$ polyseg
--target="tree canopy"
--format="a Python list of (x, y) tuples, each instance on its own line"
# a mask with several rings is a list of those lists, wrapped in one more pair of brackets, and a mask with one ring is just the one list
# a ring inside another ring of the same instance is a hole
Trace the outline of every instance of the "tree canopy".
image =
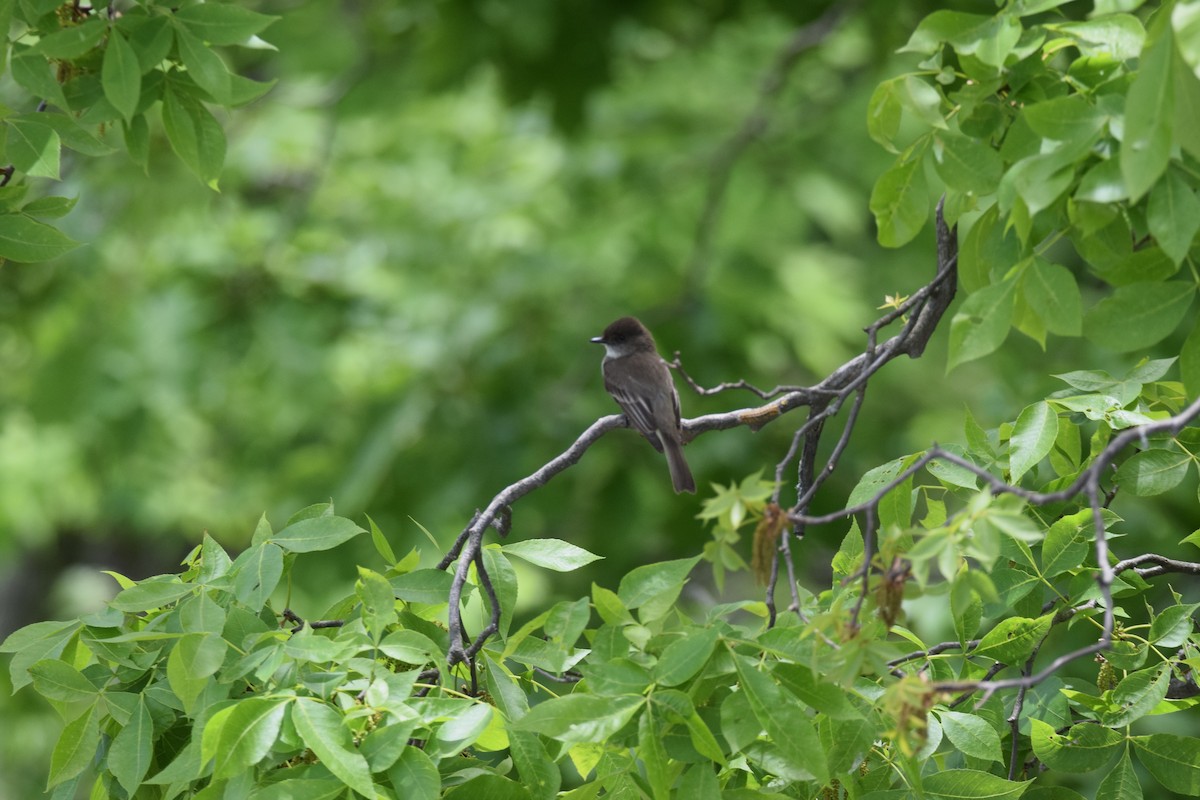
[[(43, 766), (54, 797), (491, 797), (1110, 798), (1200, 794), (1195, 609), (1200, 334), (1192, 323), (1200, 208), (1200, 2), (1006, 0), (989, 9), (875, 2), (780, 9), (752, 3), (469, 3), (95, 5), (10, 2), (0, 240), (0, 544), (13, 566), (5, 627), (14, 719), (40, 736), (14, 737), (12, 753)], [(676, 372), (698, 498), (675, 497), (661, 462), (604, 395), (589, 337), (626, 312), (644, 318)], [(0, 790), (29, 796), (43, 785), (6, 771)]]

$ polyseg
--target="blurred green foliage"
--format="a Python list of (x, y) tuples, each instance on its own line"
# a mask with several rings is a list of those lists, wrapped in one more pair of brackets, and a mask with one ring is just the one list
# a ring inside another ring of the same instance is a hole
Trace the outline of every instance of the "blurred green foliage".
[[(587, 101), (587, 125), (564, 136), (553, 100), (508, 104), (501, 89), (520, 81), (510, 64), (481, 42), (470, 65), (430, 75), (440, 43), (462, 24), (453, 5), (405, 4), (354, 12), (325, 3), (260, 7), (281, 16), (269, 35), (280, 53), (239, 53), (241, 71), (281, 81), (265, 100), (226, 117), (230, 149), (219, 196), (204, 190), (167, 154), (163, 136), (152, 141), (150, 176), (142, 179), (123, 158), (72, 164), (65, 183), (81, 204), (63, 225), (88, 246), (52, 265), (3, 269), (0, 403), (0, 548), (44, 546), (69, 529), (89, 537), (190, 543), (203, 528), (236, 547), (256, 517), (330, 496), (346, 514), (369, 509), (394, 530), (410, 515), (443, 535), (457, 529), (486, 494), (546, 461), (598, 414), (611, 412), (587, 338), (620, 312), (641, 313), (700, 380), (805, 381), (850, 356), (879, 301), (869, 262), (875, 251), (863, 199), (883, 155), (867, 144), (861, 116), (878, 65), (903, 34), (878, 28), (882, 6), (853, 18), (794, 73), (769, 132), (737, 167), (700, 292), (684, 296), (694, 231), (714, 152), (752, 107), (755, 87), (795, 22), (764, 9), (697, 8), (657, 22), (624, 13), (605, 44), (612, 79), (601, 87), (581, 73), (572, 90)], [(518, 536), (554, 530), (583, 541), (627, 527), (633, 513), (649, 531), (694, 513), (656, 490), (657, 465), (634, 437), (614, 437), (532, 508), (518, 510)], [(725, 479), (761, 462), (761, 444), (741, 436), (695, 446), (702, 482)], [(896, 292), (927, 276), (932, 262), (916, 250), (887, 269), (908, 268), (886, 282)], [(687, 415), (726, 406), (685, 396)], [(555, 91), (530, 77), (522, 97)], [(612, 501), (635, 494), (637, 507)]]
[[(66, 160), (55, 193), (80, 197), (60, 227), (87, 246), (49, 265), (0, 267), (0, 543), (10, 608), (0, 627), (80, 612), (52, 584), (75, 561), (141, 575), (169, 569), (207, 530), (233, 553), (248, 543), (255, 521), (328, 498), (355, 520), (368, 510), (384, 529), (432, 551), (410, 516), (445, 543), (493, 493), (560, 453), (596, 416), (616, 412), (600, 384), (598, 356), (586, 341), (617, 315), (636, 312), (653, 328), (664, 353), (680, 350), (688, 372), (704, 383), (743, 378), (762, 386), (813, 382), (863, 347), (862, 331), (888, 294), (906, 293), (934, 274), (932, 238), (928, 231), (902, 251), (880, 251), (867, 205), (872, 184), (892, 159), (868, 138), (864, 114), (875, 85), (919, 58), (893, 55), (934, 2), (864, 2), (788, 76), (765, 133), (736, 163), (706, 257), (696, 261), (696, 232), (717, 153), (754, 107), (762, 80), (797, 25), (817, 17), (824, 5), (720, 2), (566, 3), (381, 2), (360, 5), (275, 0), (247, 5), (281, 18), (263, 35), (279, 49), (222, 53), (237, 72), (279, 84), (254, 105), (218, 115), (230, 144), (217, 195), (174, 159), (160, 125), (152, 125), (147, 176), (126, 157)], [(1128, 361), (1055, 340), (1048, 353), (1027, 340), (944, 378), (945, 337), (920, 361), (898, 364), (877, 378), (839, 478), (820, 502), (838, 507), (858, 474), (896, 455), (959, 436), (963, 403), (988, 427), (1046, 392), (1064, 362), (1123, 373)], [(555, 535), (606, 556), (594, 569), (620, 576), (639, 563), (695, 552), (704, 535), (693, 518), (700, 506), (670, 494), (660, 459), (635, 436), (618, 432), (514, 514), (513, 539)], [(704, 436), (688, 449), (699, 486), (737, 481), (783, 454), (786, 430)], [(311, 614), (323, 608), (322, 574), (353, 575), (352, 548), (323, 561), (293, 588)], [(754, 402), (752, 395), (700, 398), (682, 392), (685, 417)], [(825, 575), (840, 533), (803, 542), (808, 568)], [(521, 604), (580, 595), (599, 572), (586, 571)]]

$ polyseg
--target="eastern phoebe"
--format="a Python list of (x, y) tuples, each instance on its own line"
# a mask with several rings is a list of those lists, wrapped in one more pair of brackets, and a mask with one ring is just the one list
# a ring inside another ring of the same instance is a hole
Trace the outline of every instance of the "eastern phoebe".
[(605, 388), (622, 409), (629, 424), (643, 434), (658, 451), (665, 452), (675, 492), (695, 493), (695, 482), (683, 454), (679, 399), (668, 365), (658, 354), (652, 335), (639, 320), (633, 317), (623, 317), (610, 324), (601, 335), (589, 341), (605, 345), (606, 353), (601, 366)]

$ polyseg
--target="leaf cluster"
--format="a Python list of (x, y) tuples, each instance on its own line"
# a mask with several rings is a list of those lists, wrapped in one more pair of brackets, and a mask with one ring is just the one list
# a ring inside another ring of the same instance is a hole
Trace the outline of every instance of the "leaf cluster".
[[(883, 245), (898, 246), (912, 239), (927, 221), (931, 181), (945, 188), (947, 219), (960, 221), (962, 242), (959, 270), (962, 286), (971, 293), (952, 323), (950, 366), (984, 356), (999, 347), (1013, 327), (1045, 346), (1047, 334), (1082, 337), (1119, 353), (1150, 347), (1171, 334), (1188, 313), (1195, 291), (1195, 277), (1175, 279), (1183, 263), (1194, 265), (1193, 249), (1200, 226), (1200, 76), (1200, 43), (1193, 2), (1168, 3), (1133, 14), (1143, 3), (1123, 3), (1078, 21), (1064, 15), (1066, 0), (1007, 3), (994, 15), (943, 10), (929, 15), (901, 51), (921, 55), (919, 70), (882, 83), (871, 100), (867, 122), (873, 138), (898, 156), (877, 182), (871, 200)], [(1113, 290), (1087, 309), (1072, 262)]]
[(275, 19), (232, 3), (191, 2), (172, 7), (142, 1), (120, 12), (110, 3), (89, 6), (48, 0), (25, 0), (6, 4), (0, 22), (11, 33), (0, 50), (8, 57), (12, 79), (25, 94), (20, 100), (38, 106), (31, 112), (0, 105), (0, 163), (9, 163), (0, 186), (0, 258), (21, 262), (46, 261), (71, 250), (77, 244), (42, 219), (62, 217), (75, 203), (59, 196), (26, 200), (31, 179), (60, 180), (64, 149), (85, 156), (105, 156), (122, 149), (143, 168), (148, 168), (152, 120), (160, 109), (163, 128), (176, 155), (205, 183), (216, 190), (226, 151), (226, 136), (209, 106), (236, 107), (261, 97), (272, 85), (233, 73), (212, 47), (230, 45), (269, 46), (256, 37)]

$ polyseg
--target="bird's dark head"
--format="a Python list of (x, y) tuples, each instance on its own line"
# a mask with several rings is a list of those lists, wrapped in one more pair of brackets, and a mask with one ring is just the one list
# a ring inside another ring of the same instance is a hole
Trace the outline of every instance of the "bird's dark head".
[(627, 316), (619, 319), (609, 324), (600, 337), (591, 338), (591, 342), (605, 345), (608, 357), (617, 357), (641, 350), (654, 350), (655, 346), (653, 338), (648, 329), (635, 317)]

